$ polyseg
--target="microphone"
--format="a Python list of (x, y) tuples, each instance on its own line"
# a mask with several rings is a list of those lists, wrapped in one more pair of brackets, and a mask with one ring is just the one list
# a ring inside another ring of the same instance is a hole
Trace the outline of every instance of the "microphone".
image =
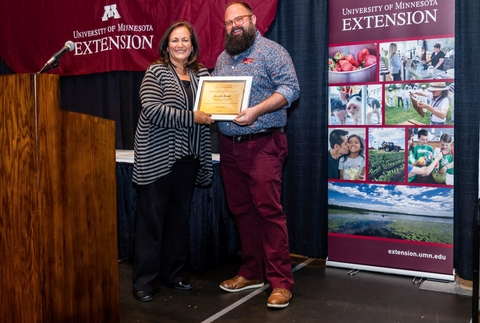
[(42, 69), (38, 72), (39, 74), (47, 70), (57, 67), (60, 59), (64, 54), (74, 49), (74, 42), (70, 41), (67, 41), (63, 47), (48, 60)]

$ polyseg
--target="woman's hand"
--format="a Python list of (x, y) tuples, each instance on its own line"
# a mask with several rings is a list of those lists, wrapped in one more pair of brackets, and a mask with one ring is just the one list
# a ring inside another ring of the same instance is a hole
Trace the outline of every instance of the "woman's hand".
[(207, 125), (211, 124), (215, 122), (211, 117), (211, 115), (204, 113), (206, 112), (200, 111), (194, 111), (194, 121), (196, 124)]

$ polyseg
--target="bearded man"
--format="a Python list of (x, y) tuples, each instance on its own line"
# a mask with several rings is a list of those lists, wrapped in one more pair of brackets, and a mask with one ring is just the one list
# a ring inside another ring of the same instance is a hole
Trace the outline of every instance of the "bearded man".
[(265, 278), (270, 284), (272, 291), (266, 305), (272, 308), (283, 308), (288, 306), (292, 297), (293, 278), (289, 250), (286, 217), (281, 204), (282, 172), (284, 162), (287, 156), (287, 143), (284, 128), (287, 122), (287, 109), (299, 96), (299, 84), (291, 57), (282, 46), (261, 36), (255, 25), (257, 18), (248, 4), (244, 2), (233, 2), (226, 5), (224, 26), (225, 30), (225, 49), (218, 58), (213, 76), (253, 76), (249, 106), (238, 114), (231, 122), (219, 122), (220, 140), (220, 167), (228, 204), (238, 228), (242, 251), (242, 264), (235, 277), (221, 283), (220, 288), (228, 292), (234, 292), (263, 287)]

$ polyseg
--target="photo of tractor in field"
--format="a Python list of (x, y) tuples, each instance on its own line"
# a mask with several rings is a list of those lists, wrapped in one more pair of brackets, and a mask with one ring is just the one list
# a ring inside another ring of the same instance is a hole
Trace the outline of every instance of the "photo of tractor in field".
[(393, 142), (389, 142), (383, 141), (381, 147), (378, 148), (379, 150), (382, 149), (387, 152), (393, 151), (394, 152), (399, 152), (403, 148), (399, 146), (394, 144)]

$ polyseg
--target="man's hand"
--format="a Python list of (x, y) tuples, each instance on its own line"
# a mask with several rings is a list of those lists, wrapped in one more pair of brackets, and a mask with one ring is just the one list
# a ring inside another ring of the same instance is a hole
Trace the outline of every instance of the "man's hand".
[(241, 126), (245, 126), (253, 124), (258, 118), (260, 116), (264, 114), (278, 110), (286, 106), (288, 102), (284, 96), (279, 93), (275, 92), (269, 97), (257, 105), (246, 109), (239, 113), (232, 121)]
[(248, 108), (239, 113), (232, 121), (241, 126), (245, 126), (253, 124), (257, 119), (259, 116), (258, 109), (254, 108)]

